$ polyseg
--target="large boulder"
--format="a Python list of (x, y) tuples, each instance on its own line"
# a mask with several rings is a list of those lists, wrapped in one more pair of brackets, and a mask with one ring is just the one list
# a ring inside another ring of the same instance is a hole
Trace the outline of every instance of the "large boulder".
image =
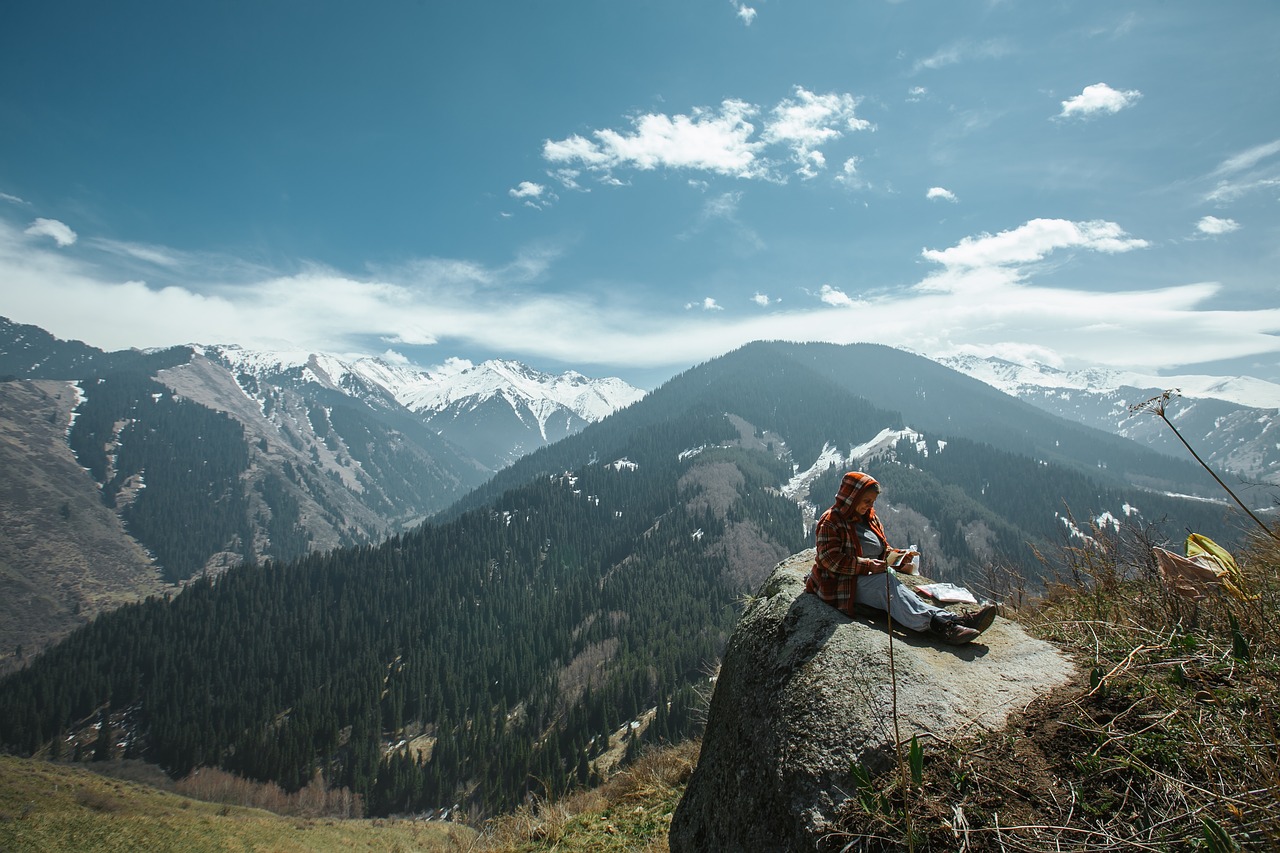
[[(895, 742), (889, 633), (883, 616), (851, 619), (803, 589), (815, 553), (809, 549), (779, 563), (745, 610), (727, 646), (710, 706), (699, 762), (673, 818), (669, 838), (672, 853), (791, 851), (822, 850), (836, 809), (852, 792), (851, 764), (858, 761), (874, 768), (893, 761)], [(904, 742), (916, 735), (924, 742), (1002, 728), (1009, 714), (1071, 678), (1074, 666), (1053, 645), (1029, 637), (1015, 622), (1000, 618), (975, 643), (955, 648), (929, 636), (894, 628), (892, 652), (897, 684), (898, 729)]]

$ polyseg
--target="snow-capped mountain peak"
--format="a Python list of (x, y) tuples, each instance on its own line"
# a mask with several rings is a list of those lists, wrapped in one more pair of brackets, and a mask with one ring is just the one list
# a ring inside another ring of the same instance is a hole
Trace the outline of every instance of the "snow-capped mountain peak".
[(1275, 433), (1280, 424), (1280, 385), (1256, 378), (1191, 375), (1162, 376), (1100, 368), (1066, 371), (1041, 364), (1019, 364), (996, 358), (957, 356), (937, 359), (940, 363), (1056, 415), (1141, 442), (1179, 458), (1186, 458), (1186, 449), (1157, 418), (1135, 414), (1131, 408), (1164, 391), (1177, 388), (1180, 398), (1168, 410), (1183, 439), (1190, 441), (1210, 463), (1222, 469), (1269, 482), (1280, 483), (1280, 444)]
[(496, 399), (507, 405), (517, 419), (535, 431), (543, 443), (574, 429), (569, 425), (595, 422), (643, 397), (645, 392), (615, 377), (593, 379), (573, 370), (551, 375), (514, 360), (493, 359), (474, 365), (464, 361), (452, 361), (431, 371), (374, 357), (345, 358), (341, 356), (296, 350), (256, 351), (233, 345), (213, 346), (192, 345), (193, 350), (230, 368), (234, 373), (275, 380), (286, 378), (301, 384), (312, 383), (343, 393), (382, 396), (428, 421), (447, 411), (474, 411)]
[(1179, 389), (1183, 396), (1190, 398), (1212, 398), (1253, 408), (1280, 408), (1280, 385), (1252, 377), (1228, 377), (1191, 374), (1164, 376), (1098, 367), (1066, 371), (1040, 363), (1020, 364), (993, 357), (952, 356), (936, 359), (942, 364), (1018, 397), (1027, 386), (1106, 393), (1123, 388), (1148, 389)]

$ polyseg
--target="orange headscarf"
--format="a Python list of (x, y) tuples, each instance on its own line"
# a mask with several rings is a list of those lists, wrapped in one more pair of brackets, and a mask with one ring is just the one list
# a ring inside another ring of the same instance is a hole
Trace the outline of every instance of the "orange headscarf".
[(874, 508), (870, 509), (865, 518), (861, 518), (855, 514), (854, 508), (866, 491), (873, 490), (878, 493), (880, 489), (877, 481), (869, 475), (862, 472), (855, 471), (844, 474), (834, 503), (831, 509), (833, 513), (851, 522), (862, 520), (873, 530), (888, 547), (888, 541)]

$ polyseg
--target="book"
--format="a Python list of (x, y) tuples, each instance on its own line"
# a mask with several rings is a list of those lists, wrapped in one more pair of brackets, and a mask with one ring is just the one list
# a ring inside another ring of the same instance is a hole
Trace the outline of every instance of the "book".
[(888, 567), (909, 574), (915, 574), (917, 565), (918, 552), (914, 548), (908, 549), (887, 548), (882, 558)]
[(965, 588), (948, 583), (935, 583), (920, 586), (916, 588), (916, 592), (926, 595), (941, 603), (963, 603), (978, 604), (977, 598)]

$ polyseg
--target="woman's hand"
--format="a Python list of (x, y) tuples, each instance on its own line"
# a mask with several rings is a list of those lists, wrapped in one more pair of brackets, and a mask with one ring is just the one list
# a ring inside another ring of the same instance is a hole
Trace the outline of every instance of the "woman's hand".
[(887, 570), (888, 565), (884, 560), (868, 558), (860, 558), (858, 562), (858, 569), (860, 574), (870, 575), (883, 573)]

